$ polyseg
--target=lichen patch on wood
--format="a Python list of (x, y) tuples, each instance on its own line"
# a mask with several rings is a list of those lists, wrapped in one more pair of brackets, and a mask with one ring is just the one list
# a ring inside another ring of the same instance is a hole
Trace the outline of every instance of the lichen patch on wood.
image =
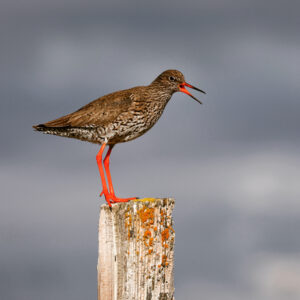
[(173, 277), (175, 233), (173, 229), (172, 213), (174, 206), (174, 199), (167, 198), (162, 199), (145, 198), (139, 200), (122, 203), (114, 204), (111, 212), (107, 205), (102, 205), (100, 213), (99, 230), (98, 286), (98, 300), (130, 300), (159, 299), (174, 300), (174, 283)]

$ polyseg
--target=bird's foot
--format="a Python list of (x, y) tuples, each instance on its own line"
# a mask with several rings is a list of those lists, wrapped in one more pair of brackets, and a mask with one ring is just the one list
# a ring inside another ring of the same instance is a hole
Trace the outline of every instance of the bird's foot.
[(133, 200), (137, 199), (136, 197), (124, 198), (119, 198), (115, 196), (115, 194), (103, 191), (102, 191), (100, 195), (100, 198), (103, 194), (104, 195), (107, 202), (110, 208), (112, 203), (127, 202), (131, 200)]
[(119, 198), (115, 196), (114, 197), (111, 201), (114, 203), (123, 202), (128, 202), (128, 201), (137, 199), (136, 197), (124, 198)]

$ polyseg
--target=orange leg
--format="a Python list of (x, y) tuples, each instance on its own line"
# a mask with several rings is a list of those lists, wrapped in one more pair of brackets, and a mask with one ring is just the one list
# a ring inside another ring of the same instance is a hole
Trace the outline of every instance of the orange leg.
[(109, 206), (111, 207), (111, 203), (122, 202), (127, 202), (130, 200), (136, 199), (135, 197), (129, 198), (124, 199), (116, 197), (114, 191), (112, 183), (111, 176), (109, 168), (109, 160), (110, 156), (113, 146), (110, 145), (107, 153), (103, 162), (107, 176), (109, 190), (108, 190), (106, 182), (104, 170), (102, 164), (102, 159), (104, 150), (107, 144), (103, 143), (96, 157), (101, 179), (103, 189), (100, 195), (101, 196), (104, 194), (106, 200)]
[(105, 175), (104, 170), (102, 164), (102, 158), (104, 150), (106, 146), (105, 142), (101, 147), (100, 150), (97, 155), (96, 158), (97, 163), (99, 170), (101, 180), (103, 189), (101, 195), (100, 193), (100, 197), (103, 193), (105, 196), (105, 198), (109, 206), (111, 207), (111, 203), (108, 196), (109, 195), (106, 183)]
[(105, 157), (103, 162), (107, 177), (109, 189), (109, 191), (112, 202), (129, 202), (127, 201), (136, 199), (136, 197), (126, 198), (119, 198), (115, 196), (114, 190), (111, 177), (109, 166), (110, 159), (110, 155), (113, 147), (115, 146), (113, 145), (109, 145), (109, 149)]
[(103, 161), (104, 166), (106, 173), (108, 181), (109, 190), (110, 194), (114, 195), (114, 191), (111, 178), (110, 169), (109, 171), (110, 156), (113, 146), (110, 145), (106, 155)]

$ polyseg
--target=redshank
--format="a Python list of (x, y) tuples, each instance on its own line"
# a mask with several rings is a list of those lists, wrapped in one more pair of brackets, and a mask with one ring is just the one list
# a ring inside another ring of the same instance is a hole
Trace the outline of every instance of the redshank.
[[(185, 82), (185, 78), (181, 72), (176, 70), (168, 70), (161, 73), (149, 86), (140, 86), (112, 93), (99, 98), (93, 101), (74, 112), (43, 124), (32, 126), (36, 130), (48, 134), (77, 139), (93, 143), (100, 144), (101, 148), (96, 157), (101, 179), (103, 189), (100, 196), (104, 195), (107, 202), (110, 207), (112, 203), (121, 202), (126, 202), (136, 197), (123, 199), (116, 197), (113, 186), (109, 166), (109, 161), (111, 152), (115, 144), (130, 141), (146, 133), (158, 120), (162, 114), (167, 103), (175, 92), (182, 92), (188, 95), (201, 104), (202, 102), (193, 96), (186, 88), (187, 87), (194, 89), (205, 94), (203, 90), (197, 88)], [(102, 155), (107, 144), (109, 147), (102, 164)], [(107, 177), (108, 187), (106, 183), (105, 171)]]

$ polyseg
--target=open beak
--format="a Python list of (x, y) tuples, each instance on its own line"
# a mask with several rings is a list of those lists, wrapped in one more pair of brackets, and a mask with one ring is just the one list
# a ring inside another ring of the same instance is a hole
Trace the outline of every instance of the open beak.
[(198, 103), (202, 104), (202, 102), (192, 95), (185, 87), (186, 86), (193, 89), (203, 93), (206, 94), (204, 91), (189, 84), (185, 82), (181, 84), (180, 83), (179, 90), (182, 92), (188, 95), (198, 102)]

